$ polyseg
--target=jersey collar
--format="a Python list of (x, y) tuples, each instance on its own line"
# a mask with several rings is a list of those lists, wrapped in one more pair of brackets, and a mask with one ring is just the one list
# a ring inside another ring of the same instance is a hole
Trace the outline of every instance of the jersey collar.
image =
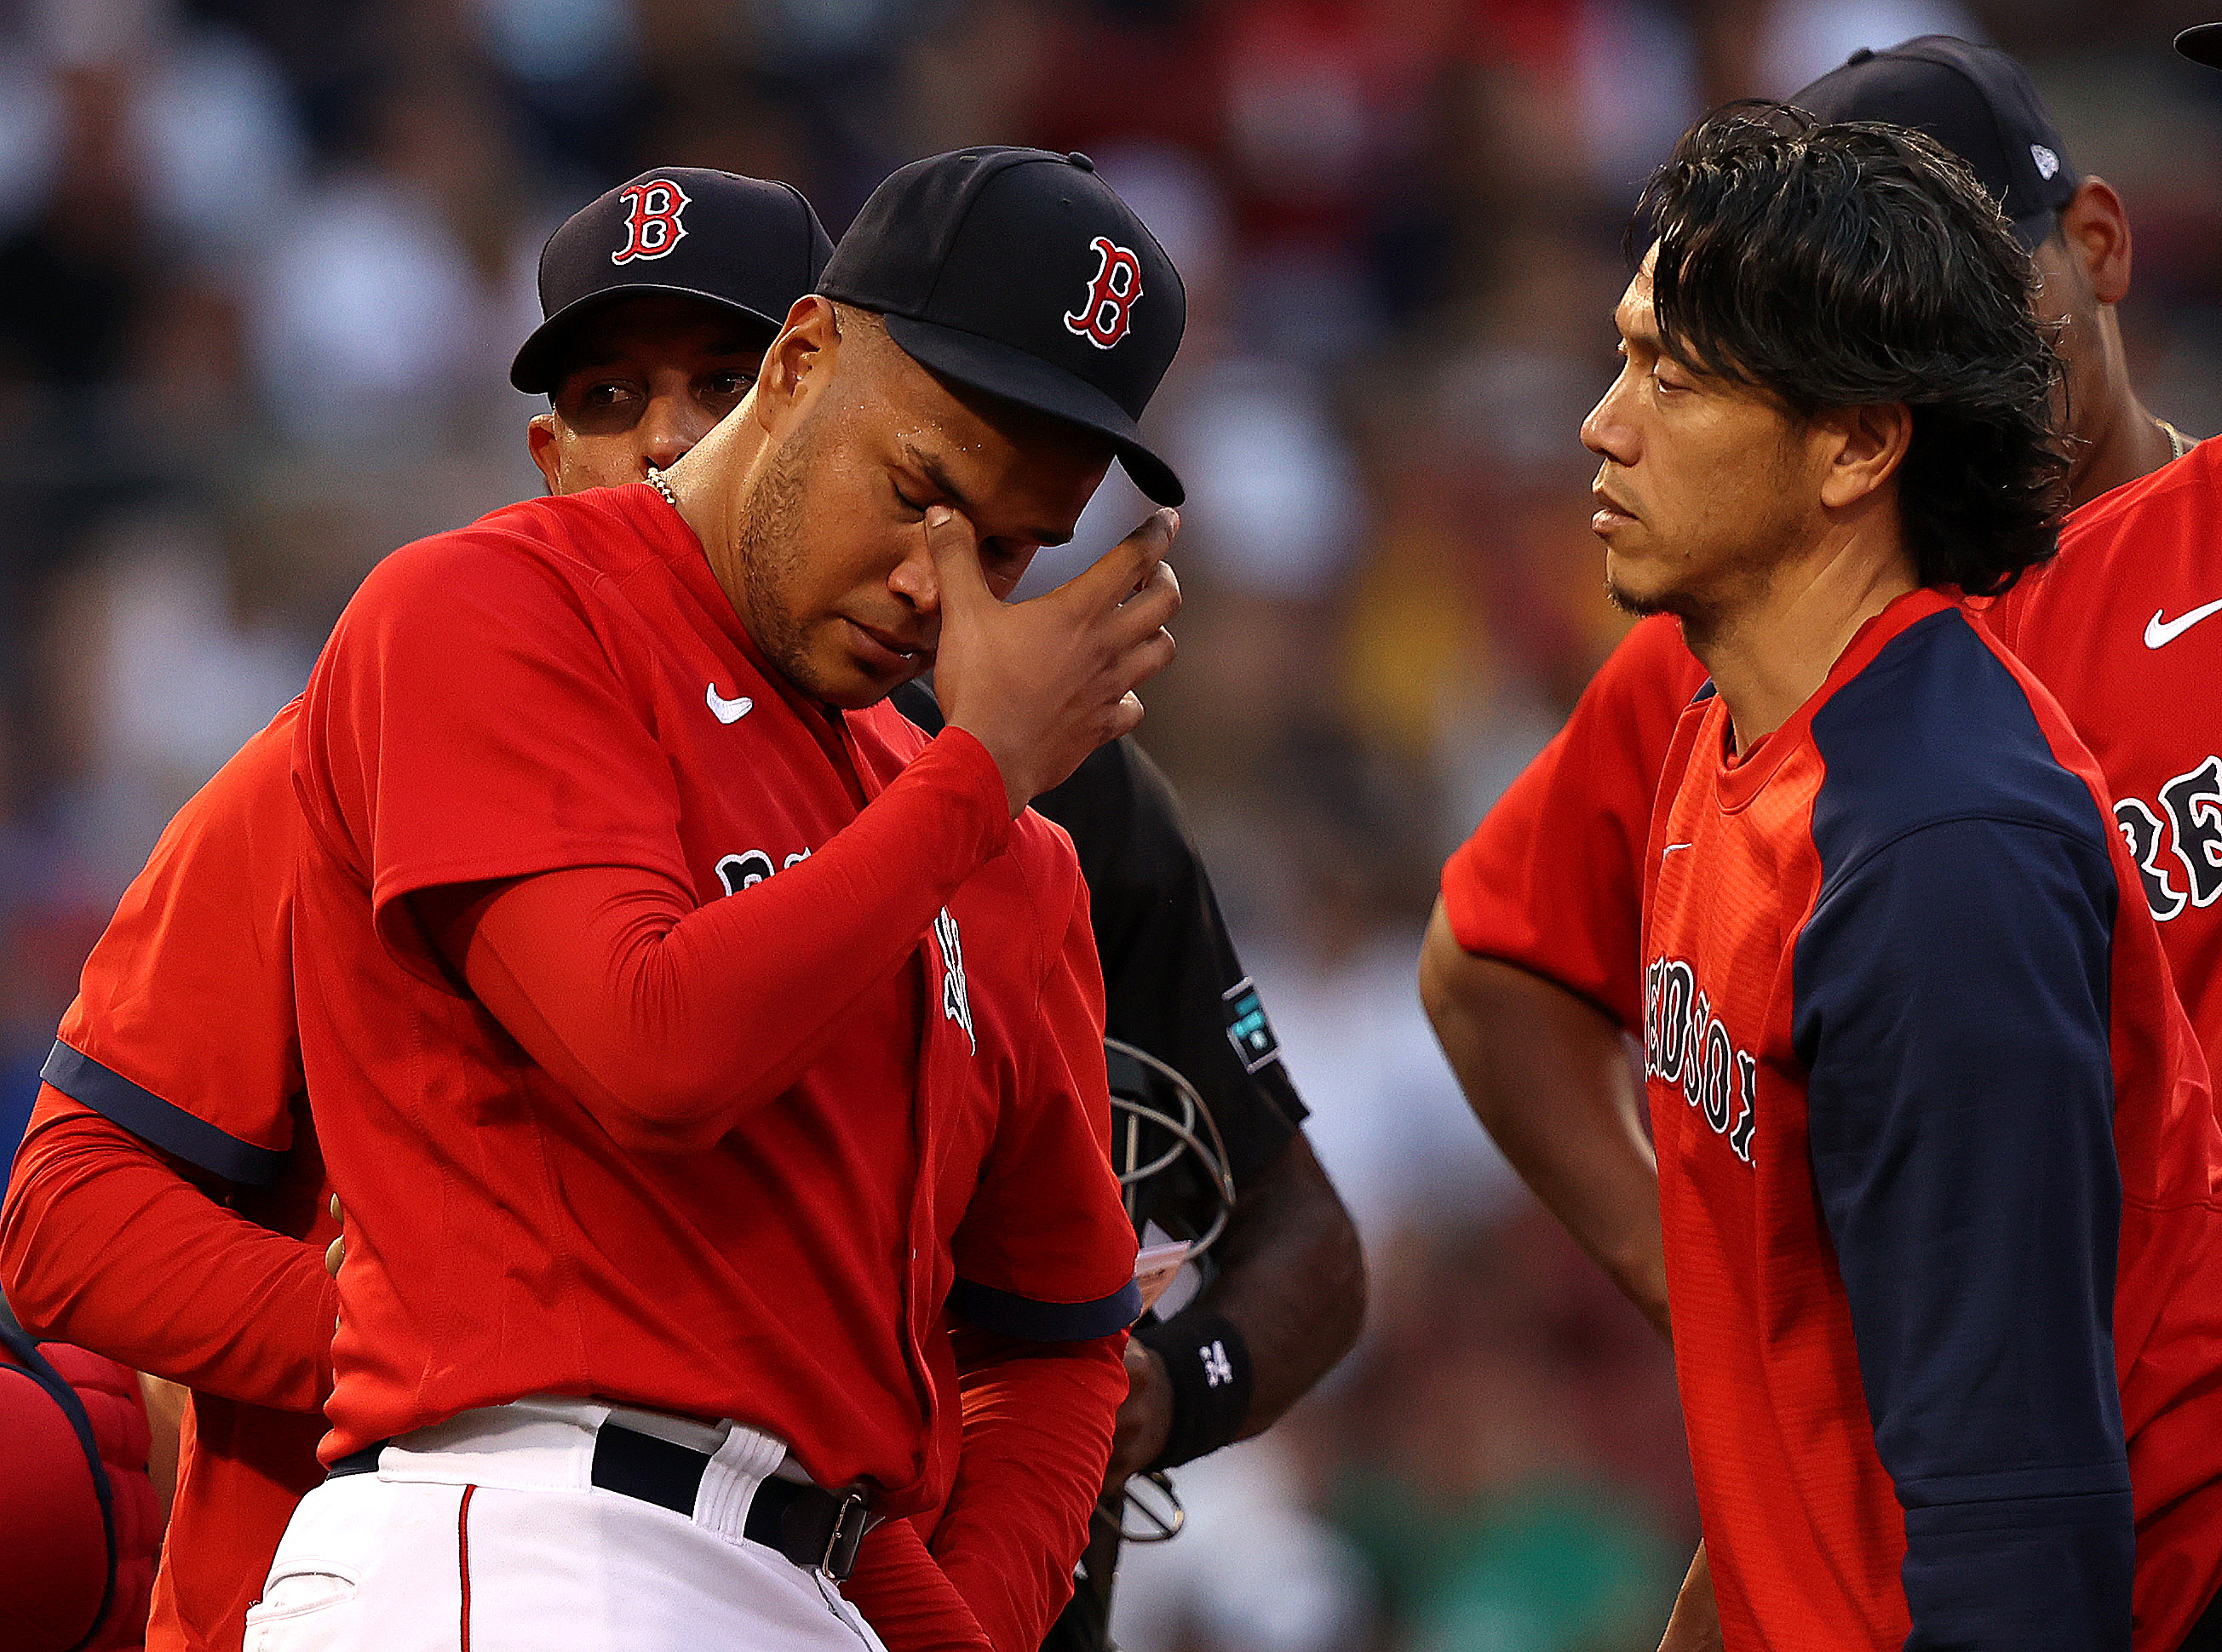
[(1736, 813), (1757, 798), (1792, 752), (1809, 743), (1811, 719), (1840, 688), (1867, 669), (1897, 636), (1930, 615), (1959, 605), (1955, 592), (1922, 587), (1894, 600), (1856, 630), (1822, 684), (1784, 725), (1769, 733), (1739, 757), (1729, 758), (1726, 748), (1729, 716), (1723, 702), (1712, 714), (1717, 724), (1703, 736), (1709, 761), (1715, 764), (1718, 800), (1724, 812)]

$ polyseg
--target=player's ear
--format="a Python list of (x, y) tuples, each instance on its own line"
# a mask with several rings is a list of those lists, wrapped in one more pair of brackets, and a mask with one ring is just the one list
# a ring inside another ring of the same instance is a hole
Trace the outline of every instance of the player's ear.
[(832, 301), (817, 294), (807, 294), (794, 301), (781, 330), (765, 351), (752, 405), (757, 420), (768, 429), (819, 392), (840, 342), (840, 321)]
[(556, 417), (553, 411), (537, 414), (528, 422), (527, 431), (528, 449), (530, 458), (543, 475), (548, 492), (551, 494), (559, 492), (560, 443)]
[(2095, 297), (2100, 304), (2118, 304), (2127, 295), (2131, 286), (2131, 236), (2126, 212), (2118, 196), (2104, 179), (2087, 176), (2061, 214), (2060, 231), (2063, 242), (2085, 269)]
[(1820, 479), (1820, 501), (1829, 510), (1842, 510), (1854, 506), (1876, 492), (1894, 474), (1910, 447), (1912, 423), (1911, 409), (1899, 402), (1827, 410), (1814, 418), (1813, 425), (1825, 462)]

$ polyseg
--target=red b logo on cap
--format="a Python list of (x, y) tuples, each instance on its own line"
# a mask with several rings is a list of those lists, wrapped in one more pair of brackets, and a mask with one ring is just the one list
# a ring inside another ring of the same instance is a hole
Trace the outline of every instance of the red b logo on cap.
[(618, 192), (631, 203), (626, 243), (611, 256), (612, 264), (620, 265), (638, 260), (655, 260), (668, 254), (687, 232), (680, 217), (690, 200), (676, 183), (662, 179), (625, 185)]
[(1099, 349), (1108, 349), (1124, 337), (1130, 328), (1132, 307), (1142, 294), (1139, 264), (1134, 253), (1100, 236), (1090, 244), (1100, 258), (1099, 269), (1091, 281), (1084, 309), (1063, 317), (1064, 327), (1076, 335), (1086, 337)]

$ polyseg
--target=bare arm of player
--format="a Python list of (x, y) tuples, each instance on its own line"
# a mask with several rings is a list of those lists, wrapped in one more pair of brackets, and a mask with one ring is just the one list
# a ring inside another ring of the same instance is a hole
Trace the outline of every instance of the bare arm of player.
[(267, 1230), (217, 1203), (209, 1179), (89, 1109), (44, 1087), (16, 1163), (0, 1226), (0, 1280), (22, 1319), (44, 1335), (68, 1341), (197, 1390), (274, 1409), (314, 1412), (332, 1387), (330, 1336), (337, 1297), (317, 1247)]
[(1163, 559), (1179, 525), (1177, 512), (1163, 508), (1083, 572), (1039, 598), (1012, 605), (996, 599), (982, 573), (974, 531), (963, 516), (937, 505), (925, 519), (941, 602), (942, 625), (934, 670), (935, 691), (949, 726), (966, 729), (987, 748), (1003, 776), (1014, 817), (1033, 798), (1064, 781), (1096, 747), (1135, 728), (1143, 713), (1133, 688), (1171, 662), (1175, 643), (1165, 629), (1180, 606), (1178, 582)]
[(1532, 1190), (1664, 1335), (1669, 1327), (1655, 1158), (1643, 1125), (1643, 1102), (1623, 1035), (1611, 1018), (1564, 987), (1499, 960), (1469, 954), (1460, 946), (1439, 901), (1424, 940), (1420, 970), (1421, 995), (1435, 1033), (1476, 1115)]
[[(1252, 1391), (1237, 1439), (1248, 1439), (1269, 1429), (1349, 1350), (1363, 1322), (1366, 1280), (1359, 1239), (1346, 1209), (1301, 1130), (1287, 1142), (1264, 1175), (1239, 1190), (1235, 1212), (1213, 1253), (1221, 1269), (1196, 1299), (1196, 1306), (1223, 1316), (1240, 1331), (1251, 1355)], [(1120, 1415), (1108, 1483), (1117, 1486), (1152, 1461), (1164, 1448), (1172, 1413), (1171, 1383), (1160, 1354), (1137, 1341), (1127, 1351), (1131, 1393)]]

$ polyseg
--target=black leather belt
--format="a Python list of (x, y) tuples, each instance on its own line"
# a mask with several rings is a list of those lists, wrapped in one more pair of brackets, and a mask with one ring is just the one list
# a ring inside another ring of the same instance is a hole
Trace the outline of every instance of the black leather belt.
[[(822, 1572), (837, 1583), (849, 1578), (869, 1522), (869, 1500), (860, 1489), (840, 1494), (806, 1484), (768, 1477), (760, 1483), (750, 1501), (743, 1528), (745, 1538), (771, 1548), (798, 1566)], [(590, 1477), (592, 1485), (644, 1500), (691, 1518), (701, 1479), (710, 1458), (701, 1452), (606, 1422), (598, 1431)], [(374, 1472), (387, 1440), (335, 1461), (330, 1477)]]

